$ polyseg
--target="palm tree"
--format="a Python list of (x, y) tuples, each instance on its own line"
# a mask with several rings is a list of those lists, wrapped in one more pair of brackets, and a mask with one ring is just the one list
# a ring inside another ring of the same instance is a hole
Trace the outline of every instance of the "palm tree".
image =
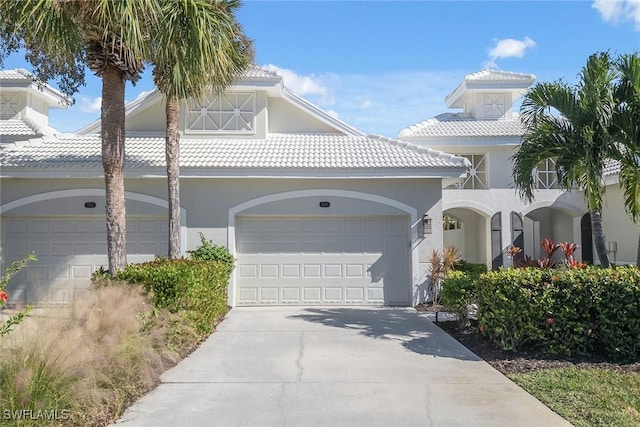
[(151, 0), (0, 0), (0, 8), (3, 12), (3, 18), (0, 23), (1, 53), (3, 57), (24, 47), (27, 60), (32, 64), (36, 77), (44, 81), (60, 78), (60, 90), (71, 96), (84, 81), (85, 65), (102, 79), (101, 134), (102, 138), (102, 159), (105, 181), (107, 240), (109, 271), (113, 274), (126, 266), (126, 219), (124, 187), (125, 95), (125, 81), (137, 82), (143, 69), (143, 61), (147, 54), (149, 29), (153, 27), (153, 19), (158, 16), (158, 2)]
[[(620, 55), (614, 63), (619, 73), (620, 77), (615, 87), (617, 106), (613, 121), (615, 134), (619, 143), (619, 151), (616, 156), (621, 165), (619, 180), (624, 193), (625, 208), (635, 223), (640, 222), (640, 95), (640, 56), (636, 53)], [(638, 238), (638, 245), (636, 265), (640, 267), (640, 238)]]
[(559, 187), (568, 190), (578, 188), (583, 190), (590, 215), (596, 250), (601, 265), (607, 268), (609, 264), (601, 219), (601, 214), (605, 184), (603, 175), (605, 163), (615, 152), (615, 146), (610, 131), (614, 109), (613, 83), (616, 76), (608, 53), (598, 53), (590, 56), (580, 73), (577, 85), (571, 86), (561, 80), (549, 83), (538, 83), (525, 95), (521, 108), (521, 118), (525, 131), (520, 148), (512, 158), (514, 162), (513, 174), (515, 185), (522, 199), (532, 201), (535, 196), (536, 182), (532, 172), (543, 160), (555, 159)]
[(179, 184), (179, 121), (181, 100), (191, 97), (200, 97), (207, 91), (213, 90), (220, 92), (229, 86), (249, 64), (251, 60), (250, 42), (244, 35), (240, 26), (234, 19), (233, 12), (241, 4), (237, 0), (166, 0), (162, 2), (157, 35), (152, 40), (152, 61), (155, 67), (153, 73), (155, 83), (166, 99), (166, 154), (169, 208), (169, 245), (168, 256), (174, 259), (180, 257), (180, 207)]

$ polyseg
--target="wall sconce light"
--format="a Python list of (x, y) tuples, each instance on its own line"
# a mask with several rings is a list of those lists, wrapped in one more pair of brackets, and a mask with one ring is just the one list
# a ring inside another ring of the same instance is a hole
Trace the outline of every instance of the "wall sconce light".
[(96, 203), (94, 202), (86, 202), (84, 205), (85, 208), (87, 208), (91, 209), (96, 207)]
[(427, 234), (432, 234), (432, 221), (431, 217), (427, 214), (424, 214), (422, 218), (422, 232), (424, 238)]

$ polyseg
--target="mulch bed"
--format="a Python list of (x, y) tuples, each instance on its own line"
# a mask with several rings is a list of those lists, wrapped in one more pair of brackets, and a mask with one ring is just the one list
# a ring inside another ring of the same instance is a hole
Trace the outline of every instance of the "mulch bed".
[[(564, 368), (568, 367), (604, 369), (619, 372), (631, 372), (640, 374), (640, 362), (625, 364), (608, 362), (599, 357), (581, 358), (564, 358), (538, 352), (533, 349), (527, 349), (517, 352), (510, 352), (502, 350), (486, 337), (480, 334), (475, 320), (471, 320), (471, 324), (466, 327), (460, 327), (457, 321), (437, 322), (438, 326), (474, 353), (486, 361), (496, 369), (504, 374), (517, 373), (526, 373), (541, 369)], [(415, 307), (418, 311), (441, 311), (442, 307), (423, 304)]]

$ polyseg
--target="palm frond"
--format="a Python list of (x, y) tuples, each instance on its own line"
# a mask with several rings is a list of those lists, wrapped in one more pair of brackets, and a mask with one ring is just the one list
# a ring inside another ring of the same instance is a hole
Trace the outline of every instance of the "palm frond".
[(153, 51), (150, 59), (154, 64), (154, 79), (160, 90), (167, 96), (176, 96), (180, 98), (197, 97), (207, 90), (222, 90), (232, 84), (250, 63), (245, 44), (249, 43), (243, 33), (232, 12), (239, 5), (238, 1), (169, 0), (168, 0), (163, 2), (158, 25), (157, 35), (152, 42)]

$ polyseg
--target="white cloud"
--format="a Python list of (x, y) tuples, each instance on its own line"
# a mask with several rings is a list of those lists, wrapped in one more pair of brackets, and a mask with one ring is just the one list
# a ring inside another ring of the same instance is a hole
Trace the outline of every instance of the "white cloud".
[(333, 116), (367, 134), (378, 134), (394, 138), (401, 129), (432, 117), (446, 111), (444, 99), (458, 84), (467, 71), (454, 70), (448, 71), (401, 72), (382, 74), (336, 74), (330, 73), (314, 75), (314, 79), (318, 84), (326, 89), (326, 93), (319, 95), (308, 95), (304, 97)]
[(333, 117), (337, 119), (339, 119), (339, 114), (335, 110), (329, 109), (330, 110), (325, 110), (326, 113)]
[(80, 98), (78, 105), (79, 110), (84, 113), (93, 113), (101, 111), (102, 97), (89, 98), (89, 97), (84, 96)]
[(489, 59), (482, 65), (486, 68), (497, 68), (496, 60), (498, 59), (515, 57), (518, 58), (522, 58), (527, 50), (536, 46), (535, 41), (526, 36), (523, 40), (511, 39), (510, 38), (497, 40), (494, 47), (489, 50)]
[(592, 5), (600, 14), (604, 21), (615, 24), (626, 21), (630, 21), (634, 22), (636, 31), (640, 31), (640, 0), (595, 0)]
[(262, 66), (270, 71), (279, 73), (283, 77), (284, 85), (300, 96), (310, 95), (325, 95), (327, 92), (327, 88), (320, 83), (315, 75), (304, 76), (299, 74), (294, 71), (269, 64), (269, 65)]

